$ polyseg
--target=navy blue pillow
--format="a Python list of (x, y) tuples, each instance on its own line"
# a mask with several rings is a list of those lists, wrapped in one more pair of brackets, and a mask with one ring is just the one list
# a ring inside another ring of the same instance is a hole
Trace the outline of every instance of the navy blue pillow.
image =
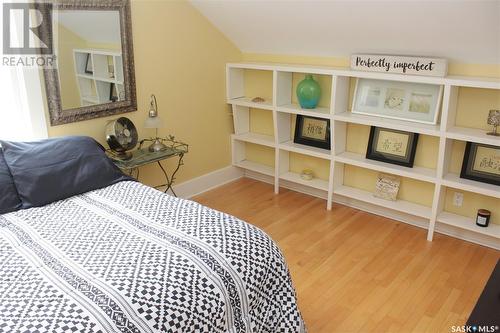
[(104, 153), (104, 148), (92, 138), (81, 136), (72, 136), (32, 142), (13, 142), (1, 141), (5, 159), (11, 173), (20, 198), (22, 202), (22, 208), (27, 208), (40, 206), (75, 195), (114, 184), (121, 181), (134, 179), (123, 174)]
[(21, 201), (19, 197), (10, 171), (5, 161), (3, 154), (3, 151), (0, 147), (0, 214), (3, 214), (17, 210), (21, 208)]

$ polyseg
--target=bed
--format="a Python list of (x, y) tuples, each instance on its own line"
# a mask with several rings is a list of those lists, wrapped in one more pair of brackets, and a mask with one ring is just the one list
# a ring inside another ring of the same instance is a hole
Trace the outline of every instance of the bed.
[(203, 206), (195, 202), (173, 197), (129, 179), (123, 179), (102, 188), (87, 191), (36, 207), (24, 208), (0, 215), (0, 332), (287, 332), (305, 332), (304, 324), (297, 306), (296, 296), (285, 260), (277, 245), (261, 230), (232, 216)]

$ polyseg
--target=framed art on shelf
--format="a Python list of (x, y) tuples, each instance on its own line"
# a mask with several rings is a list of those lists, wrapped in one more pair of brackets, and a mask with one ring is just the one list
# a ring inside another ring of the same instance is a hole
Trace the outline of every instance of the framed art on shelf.
[(422, 123), (433, 124), (437, 124), (443, 88), (443, 86), (427, 84), (390, 81), (359, 78), (356, 82), (352, 112), (355, 113), (409, 121)]
[(85, 67), (84, 71), (85, 73), (93, 75), (93, 69), (92, 58), (90, 53), (87, 53)]
[(463, 178), (500, 186), (500, 146), (495, 146), (471, 142), (467, 142), (464, 155), (460, 177)]
[(326, 119), (318, 118), (309, 116), (297, 115), (294, 138), (294, 143), (302, 144), (319, 148), (330, 150), (330, 120)]
[(111, 83), (110, 86), (110, 95), (109, 97), (110, 101), (114, 102), (118, 101), (119, 97), (118, 96), (117, 88), (115, 84), (116, 83)]
[(413, 167), (418, 139), (418, 134), (409, 132), (371, 126), (366, 158), (383, 162), (409, 167)]
[(377, 177), (375, 188), (375, 192), (373, 193), (374, 197), (392, 201), (397, 201), (397, 195), (399, 191), (401, 181), (400, 177), (388, 174), (379, 173)]

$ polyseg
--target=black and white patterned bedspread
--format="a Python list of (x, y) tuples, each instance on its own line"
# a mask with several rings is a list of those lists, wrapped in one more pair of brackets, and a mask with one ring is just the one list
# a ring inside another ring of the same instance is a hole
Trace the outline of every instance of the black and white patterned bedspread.
[(305, 332), (304, 326), (296, 302), (296, 297), (284, 258), (275, 243), (259, 229), (228, 215), (187, 200), (177, 199), (135, 182), (122, 182), (106, 188), (90, 192), (41, 207), (0, 215), (0, 332), (235, 332)]

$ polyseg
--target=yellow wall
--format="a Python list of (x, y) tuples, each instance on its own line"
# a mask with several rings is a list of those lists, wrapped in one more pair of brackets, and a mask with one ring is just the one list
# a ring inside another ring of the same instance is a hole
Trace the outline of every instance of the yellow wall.
[[(500, 109), (500, 91), (496, 90), (482, 89), (460, 88), (457, 109), (456, 125), (486, 129), (486, 116), (489, 109)], [(459, 191), (464, 194), (464, 204), (461, 208), (453, 206), (452, 201), (453, 189), (447, 189), (445, 196), (445, 210), (465, 216), (474, 217), (478, 208), (485, 208), (492, 211), (492, 223), (500, 223), (500, 200), (467, 192)], [(349, 59), (344, 58), (311, 57), (259, 54), (247, 54), (243, 53), (243, 61), (317, 65), (330, 66), (349, 67)], [(434, 184), (418, 181), (402, 177), (398, 198), (431, 207), (434, 188)], [(439, 138), (420, 134), (414, 165), (436, 169), (439, 145)], [(378, 172), (353, 166), (345, 165), (344, 184), (373, 192), (376, 176)], [(449, 67), (449, 75), (460, 75), (494, 77), (500, 77), (500, 65), (479, 65), (451, 63)], [(370, 127), (356, 124), (348, 124), (346, 150), (362, 154), (366, 153)], [(290, 163), (290, 168), (297, 172), (306, 167), (313, 169), (318, 177), (328, 179), (328, 162), (320, 163), (311, 158), (293, 154), (294, 161)], [(454, 141), (449, 172), (460, 173), (465, 146), (465, 142)], [(259, 92), (258, 75), (246, 76), (252, 81), (246, 94), (251, 96)], [(267, 126), (264, 122), (269, 120), (260, 117), (255, 117), (251, 129), (257, 131)], [(316, 77), (320, 83), (324, 94), (330, 95), (331, 84), (323, 79)], [(273, 155), (258, 156), (261, 161), (270, 164)], [(355, 80), (350, 81), (350, 104), (351, 108)], [(295, 86), (302, 75), (295, 74), (293, 82)], [(268, 77), (261, 87), (270, 85)], [(329, 104), (327, 98), (324, 102), (324, 106)], [(258, 154), (252, 151), (252, 157)]]
[(487, 124), (486, 120), (490, 109), (500, 109), (500, 90), (494, 89), (460, 88), (459, 91), (456, 120), (455, 125), (459, 126), (490, 130), (491, 126)]
[(58, 57), (58, 64), (61, 98), (63, 109), (69, 109), (79, 107), (81, 106), (79, 91), (74, 68), (74, 62), (73, 49), (84, 48), (85, 44), (85, 41), (77, 35), (60, 24), (57, 29), (58, 37), (57, 53)]
[[(230, 62), (241, 61), (241, 53), (236, 47), (190, 4), (184, 1), (132, 1), (131, 9), (138, 105), (138, 111), (126, 114), (135, 124), (141, 138), (154, 136), (154, 130), (143, 129), (143, 123), (147, 115), (150, 94), (154, 93), (158, 99), (159, 113), (165, 123), (165, 128), (160, 129), (160, 136), (172, 135), (190, 144), (190, 151), (185, 157), (185, 164), (178, 174), (178, 183), (229, 165), (231, 153), (229, 137), (233, 130), (232, 119), (229, 115), (229, 107), (225, 102), (225, 63)], [(104, 143), (104, 128), (107, 122), (119, 116), (114, 116), (64, 125), (49, 127), (49, 136), (76, 135), (89, 135)], [(165, 182), (157, 166), (149, 166), (141, 169), (141, 181), (153, 185)]]
[(273, 167), (275, 166), (275, 157), (274, 159), (275, 153), (274, 148), (272, 148), (260, 145), (249, 143), (245, 143), (246, 155), (246, 159), (250, 161), (256, 162), (261, 164)]

